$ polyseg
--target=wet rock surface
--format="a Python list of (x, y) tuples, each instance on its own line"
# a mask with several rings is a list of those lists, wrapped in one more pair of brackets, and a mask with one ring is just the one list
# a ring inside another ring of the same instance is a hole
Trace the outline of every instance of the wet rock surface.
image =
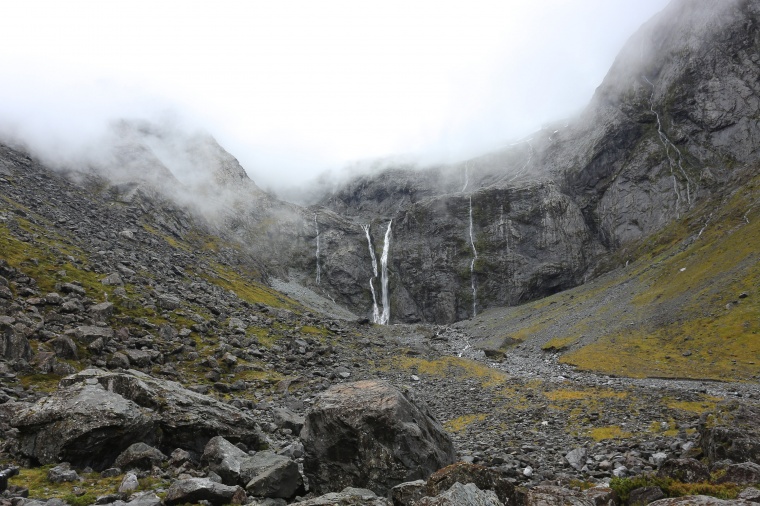
[(426, 407), (415, 402), (412, 396), (404, 394), (389, 384), (381, 381), (366, 380), (332, 387), (320, 395), (307, 416), (301, 436), (305, 452), (304, 470), (311, 487), (318, 492), (340, 489), (351, 486), (370, 489), (383, 496), (396, 484), (419, 479), (424, 479), (438, 469), (454, 462), (455, 457), (454, 446), (437, 420), (431, 417)]

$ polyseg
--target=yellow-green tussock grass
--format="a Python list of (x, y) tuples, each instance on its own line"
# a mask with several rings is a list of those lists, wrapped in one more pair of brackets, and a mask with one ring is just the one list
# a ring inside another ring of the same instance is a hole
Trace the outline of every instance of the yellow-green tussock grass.
[(699, 414), (714, 410), (717, 403), (723, 400), (722, 398), (703, 394), (701, 400), (693, 401), (685, 401), (670, 399), (664, 399), (665, 404), (670, 408), (682, 411)]
[(479, 380), (482, 386), (488, 388), (503, 384), (508, 377), (506, 374), (475, 361), (458, 357), (444, 357), (433, 360), (428, 360), (416, 357), (403, 356), (392, 359), (392, 368), (415, 371), (419, 374), (440, 377), (454, 377), (473, 378)]
[(569, 337), (555, 338), (551, 339), (541, 347), (542, 350), (547, 351), (561, 351), (567, 348), (579, 339), (575, 336), (567, 336)]
[(238, 272), (230, 268), (217, 263), (212, 263), (211, 265), (215, 275), (201, 274), (208, 282), (215, 284), (234, 293), (240, 298), (250, 303), (258, 303), (273, 307), (297, 311), (301, 309), (300, 305), (294, 300), (254, 280), (257, 273), (253, 273), (249, 276)]
[(471, 425), (476, 422), (480, 422), (486, 419), (487, 415), (482, 413), (476, 414), (466, 414), (443, 423), (444, 427), (447, 431), (454, 432), (463, 432)]
[(632, 437), (632, 433), (624, 430), (619, 426), (612, 426), (598, 427), (590, 430), (588, 436), (597, 441), (612, 439), (624, 439)]

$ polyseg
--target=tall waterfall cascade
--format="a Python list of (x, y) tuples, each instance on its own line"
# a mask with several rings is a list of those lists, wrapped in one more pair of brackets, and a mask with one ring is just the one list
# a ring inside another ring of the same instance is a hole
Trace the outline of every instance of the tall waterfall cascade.
[(369, 252), (372, 260), (372, 266), (373, 276), (370, 277), (369, 282), (373, 303), (373, 323), (381, 323), (381, 316), (377, 302), (376, 294), (373, 282), (378, 276), (377, 261), (371, 239), (370, 230), (370, 224), (361, 226), (365, 233), (367, 239)]
[(473, 302), (472, 301), (473, 317), (477, 315), (477, 289), (474, 268), (476, 262), (478, 258), (478, 256), (474, 241), (473, 228), (473, 219), (472, 196), (469, 196), (469, 237), (473, 255), (470, 266), (471, 280), (471, 286)]
[(390, 317), (390, 308), (388, 282), (388, 258), (391, 239), (391, 233), (392, 219), (388, 224), (384, 239), (383, 250), (381, 258), (381, 278), (382, 300), (383, 308), (379, 323), (384, 325), (389, 323)]

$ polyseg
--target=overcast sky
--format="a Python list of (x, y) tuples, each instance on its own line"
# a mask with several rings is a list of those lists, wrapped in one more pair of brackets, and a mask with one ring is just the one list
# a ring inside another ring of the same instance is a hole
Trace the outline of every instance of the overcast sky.
[(157, 117), (171, 115), (191, 129), (202, 128), (214, 135), (243, 165), (256, 181), (266, 187), (288, 184), (349, 161), (393, 154), (424, 154), (428, 159), (455, 160), (525, 135), (549, 122), (575, 113), (587, 103), (626, 39), (644, 22), (665, 6), (668, 0), (588, 0), (334, 1), (330, 0), (202, 1), (20, 1), (4, 2), (0, 22), (0, 134), (12, 132), (40, 150), (68, 155), (98, 136), (110, 119), (121, 117)]

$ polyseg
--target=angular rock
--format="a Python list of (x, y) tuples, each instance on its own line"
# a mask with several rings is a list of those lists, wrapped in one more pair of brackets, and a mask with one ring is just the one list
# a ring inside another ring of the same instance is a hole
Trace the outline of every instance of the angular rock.
[(31, 361), (32, 351), (29, 340), (10, 323), (5, 321), (0, 321), (0, 357), (10, 360), (19, 360)]
[(760, 426), (757, 422), (760, 418), (760, 408), (751, 405), (743, 404), (736, 400), (732, 400), (719, 403), (713, 412), (706, 413), (700, 418), (699, 427), (699, 444), (710, 462), (728, 459), (738, 462), (751, 462), (760, 463)]
[(699, 495), (693, 496), (686, 496), (674, 498), (669, 498), (661, 499), (648, 504), (651, 506), (729, 506), (746, 505), (750, 504), (739, 500), (724, 500), (709, 496)]
[(97, 339), (100, 338), (106, 343), (112, 339), (114, 335), (113, 329), (109, 327), (91, 326), (81, 326), (76, 329), (74, 334), (77, 340), (86, 345), (90, 344)]
[(113, 273), (100, 280), (101, 284), (108, 286), (123, 286), (124, 283), (121, 277), (118, 273)]
[(146, 367), (150, 366), (154, 359), (157, 358), (160, 353), (154, 350), (127, 349), (122, 351), (123, 354), (127, 356), (130, 365), (137, 367)]
[(176, 297), (171, 295), (165, 294), (160, 294), (157, 298), (158, 306), (165, 310), (170, 310), (177, 309), (180, 305), (180, 300)]
[(75, 343), (70, 337), (64, 336), (60, 336), (49, 341), (49, 343), (57, 357), (65, 359), (78, 359), (78, 351)]
[(250, 477), (241, 477), (241, 472), (242, 462), (250, 456), (221, 436), (217, 436), (210, 439), (205, 447), (201, 458), (201, 462), (208, 465), (209, 470), (218, 474), (226, 485), (240, 484), (245, 485), (250, 479)]
[(426, 482), (423, 480), (414, 480), (416, 481), (402, 483), (393, 487), (390, 492), (390, 497), (394, 506), (411, 506), (416, 501), (420, 499), (426, 495)]
[(545, 486), (541, 485), (528, 490), (525, 497), (524, 506), (595, 506), (594, 501), (586, 496), (581, 492), (560, 487), (554, 486)]
[(118, 368), (123, 369), (127, 369), (130, 367), (130, 363), (129, 359), (127, 355), (121, 352), (116, 352), (109, 358), (107, 364), (109, 368), (116, 369)]
[(22, 454), (44, 464), (67, 461), (81, 467), (89, 466), (97, 470), (102, 470), (111, 465), (120, 452), (134, 442), (154, 439), (156, 426), (154, 412), (114, 392), (108, 391), (99, 384), (89, 384), (83, 383), (64, 388), (28, 407), (20, 409), (10, 423), (19, 430), (19, 449)]
[(597, 506), (616, 506), (619, 502), (616, 492), (610, 488), (602, 486), (597, 486), (583, 491), (583, 495), (590, 500)]
[(245, 503), (246, 497), (244, 490), (238, 486), (229, 486), (219, 483), (214, 482), (207, 478), (192, 478), (188, 479), (175, 481), (169, 488), (164, 499), (164, 503), (168, 506), (187, 503), (195, 504), (201, 501), (207, 501), (214, 506), (221, 506), (227, 504), (231, 504), (236, 505)]
[(648, 486), (646, 487), (640, 487), (632, 490), (629, 494), (628, 504), (631, 506), (646, 505), (650, 503), (666, 497), (662, 489), (656, 486)]
[(136, 474), (132, 472), (128, 472), (124, 477), (118, 489), (119, 493), (128, 494), (138, 489), (139, 485), (138, 478)]
[(425, 497), (416, 502), (416, 506), (504, 506), (493, 491), (481, 491), (475, 484), (471, 483), (464, 485), (460, 483), (454, 483), (450, 489), (434, 497)]
[(262, 451), (257, 453), (244, 462), (242, 471), (244, 475), (250, 475), (251, 477), (245, 488), (249, 494), (260, 497), (291, 498), (303, 490), (303, 480), (299, 471), (298, 465), (295, 461), (269, 451)]
[(295, 434), (299, 434), (303, 427), (305, 421), (305, 417), (294, 412), (287, 408), (275, 408), (272, 413), (274, 422), (278, 428), (291, 430)]
[(354, 486), (368, 488), (382, 495), (397, 484), (418, 479), (426, 479), (430, 474), (455, 461), (454, 447), (449, 437), (424, 405), (417, 405), (415, 401), (387, 383), (378, 379), (336, 385), (321, 394), (307, 416), (301, 436), (305, 451), (304, 471), (309, 480), (310, 488), (319, 493)]
[(262, 447), (263, 438), (255, 420), (231, 405), (186, 389), (174, 382), (156, 379), (138, 371), (120, 373), (89, 369), (62, 379), (56, 392), (19, 412), (12, 420), (12, 425), (19, 429), (19, 440), (21, 453), (44, 464), (66, 460), (82, 467), (88, 466), (101, 470), (110, 467), (118, 455), (133, 443), (144, 442), (168, 451), (178, 448), (201, 453), (209, 439), (217, 435), (223, 435), (231, 441), (243, 443), (252, 448)]
[(743, 485), (752, 485), (760, 483), (760, 465), (753, 462), (744, 462), (746, 463), (732, 464), (725, 468), (725, 473), (716, 481), (719, 483), (731, 482)]
[(162, 501), (156, 494), (152, 492), (142, 492), (144, 493), (135, 494), (130, 501), (126, 503), (126, 506), (162, 506)]
[(251, 495), (261, 497), (290, 498), (303, 489), (303, 481), (298, 469), (297, 463), (288, 458), (269, 451), (261, 451), (252, 456), (244, 452), (222, 437), (215, 437), (210, 440), (206, 446), (201, 460), (208, 465), (210, 471), (217, 473), (226, 485), (243, 485)]
[(499, 500), (505, 504), (513, 504), (515, 500), (515, 486), (496, 470), (475, 464), (463, 462), (459, 462), (435, 472), (427, 481), (426, 488), (426, 495), (432, 497), (436, 496), (451, 488), (456, 483), (464, 484), (472, 483), (482, 490), (491, 490), (495, 492)]
[(756, 503), (760, 503), (760, 489), (753, 487), (747, 487), (738, 494), (737, 499), (743, 500)]
[(657, 475), (661, 477), (666, 477), (687, 483), (693, 483), (707, 481), (710, 479), (709, 469), (702, 463), (694, 459), (671, 459), (663, 463), (659, 469)]
[(91, 316), (96, 322), (105, 321), (114, 313), (114, 304), (107, 302), (102, 302), (104, 303), (97, 304), (90, 307), (89, 311)]
[(373, 491), (365, 489), (348, 487), (340, 492), (332, 492), (318, 497), (297, 503), (300, 506), (391, 506), (392, 503), (383, 497), (378, 497)]
[(80, 480), (76, 470), (71, 469), (70, 464), (66, 463), (62, 463), (52, 468), (48, 471), (47, 480), (53, 483), (72, 482)]
[(135, 469), (150, 470), (155, 466), (160, 466), (163, 461), (168, 458), (159, 450), (142, 442), (138, 442), (130, 446), (120, 454), (114, 462), (114, 466), (123, 469)]
[(586, 459), (587, 455), (587, 450), (584, 448), (576, 448), (565, 455), (565, 458), (572, 467), (578, 471), (582, 469), (585, 464)]

